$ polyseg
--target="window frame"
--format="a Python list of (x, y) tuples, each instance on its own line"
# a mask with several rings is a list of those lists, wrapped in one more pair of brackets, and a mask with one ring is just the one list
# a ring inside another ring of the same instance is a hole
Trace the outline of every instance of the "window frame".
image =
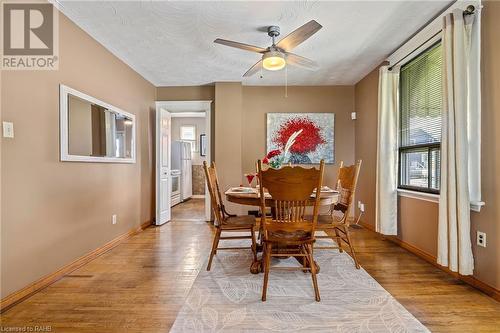
[[(397, 189), (412, 191), (421, 193), (440, 194), (440, 189), (435, 189), (431, 187), (431, 180), (429, 167), (431, 164), (431, 151), (437, 149), (441, 155), (441, 142), (435, 142), (418, 144), (410, 146), (401, 146), (402, 138), (402, 108), (403, 106), (401, 97), (402, 87), (402, 81), (400, 78), (399, 82), (398, 115), (398, 180)], [(402, 184), (403, 177), (402, 176), (402, 160), (401, 156), (406, 152), (418, 151), (418, 150), (426, 149), (427, 153), (428, 176), (427, 179), (427, 187), (422, 187)], [(442, 39), (440, 38), (429, 46), (424, 49), (406, 62), (401, 68), (414, 60), (426, 52), (442, 43)]]
[[(185, 125), (180, 125), (180, 131), (179, 136), (181, 140), (186, 141), (196, 141), (196, 127), (195, 125), (187, 124)], [(192, 128), (193, 130), (193, 135), (194, 139), (184, 139), (183, 136), (183, 128)]]
[(427, 193), (436, 194), (440, 194), (440, 190), (435, 189), (431, 187), (431, 178), (428, 174), (427, 181), (427, 187), (422, 187), (402, 184), (402, 174), (401, 157), (403, 153), (408, 152), (416, 151), (420, 150), (425, 149), (427, 153), (427, 162), (428, 166), (431, 165), (431, 151), (437, 149), (438, 149), (441, 154), (441, 142), (433, 142), (435, 143), (422, 144), (411, 146), (407, 146), (403, 147), (399, 146), (398, 151), (398, 189), (410, 190), (413, 191)]
[[(181, 141), (188, 142), (191, 144), (192, 152), (193, 153), (198, 152), (197, 137), (196, 135), (197, 131), (197, 126), (193, 124), (183, 124), (185, 125), (180, 125), (179, 130), (179, 136)], [(193, 128), (194, 139), (184, 139), (182, 135), (183, 133), (183, 128), (185, 127), (189, 127)]]

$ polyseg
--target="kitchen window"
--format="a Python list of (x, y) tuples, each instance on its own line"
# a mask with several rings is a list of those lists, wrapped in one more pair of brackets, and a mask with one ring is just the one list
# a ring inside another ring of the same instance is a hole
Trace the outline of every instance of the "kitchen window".
[(194, 125), (184, 125), (180, 127), (180, 138), (182, 141), (189, 142), (191, 145), (191, 151), (193, 152), (197, 151), (196, 146), (196, 126)]
[(423, 52), (401, 68), (400, 75), (400, 113), (399, 118), (400, 122), (399, 133), (399, 188), (409, 190), (439, 194), (440, 184), (441, 132), (442, 106), (443, 97), (442, 82), (442, 47), (440, 42)]

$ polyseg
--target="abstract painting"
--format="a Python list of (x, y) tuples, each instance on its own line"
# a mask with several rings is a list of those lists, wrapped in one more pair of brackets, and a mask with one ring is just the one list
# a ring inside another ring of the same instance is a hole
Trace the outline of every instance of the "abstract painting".
[(302, 130), (301, 134), (297, 137), (294, 144), (290, 149), (289, 153), (284, 162), (284, 163), (301, 164), (319, 164), (322, 158), (325, 163), (331, 164), (335, 162), (334, 153), (334, 113), (267, 113), (267, 152), (277, 149), (283, 150), (289, 137), (297, 131)]

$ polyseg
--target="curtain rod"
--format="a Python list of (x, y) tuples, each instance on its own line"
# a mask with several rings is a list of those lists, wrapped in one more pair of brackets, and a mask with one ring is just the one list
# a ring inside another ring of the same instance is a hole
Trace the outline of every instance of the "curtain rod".
[[(390, 72), (394, 67), (400, 63), (410, 55), (424, 45), (431, 40), (436, 36), (442, 32), (442, 29), (441, 29), (427, 39), (402, 58), (393, 65), (388, 68)], [(470, 5), (463, 11), (463, 15), (470, 15), (474, 14), (476, 8), (472, 5)]]

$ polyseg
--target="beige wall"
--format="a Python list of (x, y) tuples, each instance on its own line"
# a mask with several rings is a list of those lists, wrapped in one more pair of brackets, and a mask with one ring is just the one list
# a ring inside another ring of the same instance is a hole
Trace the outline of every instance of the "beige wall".
[(181, 101), (204, 100), (215, 100), (215, 85), (209, 85), (205, 86), (191, 86), (169, 87), (157, 87), (157, 100), (162, 101)]
[[(215, 135), (214, 139), (215, 145), (215, 160), (220, 178), (219, 179), (222, 192), (232, 186), (238, 186), (243, 182), (242, 165), (242, 140), (243, 112), (242, 87), (241, 83), (224, 82), (215, 84), (215, 98), (216, 102), (215, 109)], [(227, 203), (228, 209), (235, 213), (242, 213), (245, 209), (239, 205)]]
[(335, 113), (335, 164), (326, 166), (324, 183), (329, 186), (334, 186), (337, 175), (338, 164), (342, 159), (345, 163), (352, 164), (354, 160), (354, 123), (351, 119), (351, 114), (354, 110), (354, 86), (294, 86), (288, 87), (288, 97), (285, 97), (285, 87), (243, 86), (242, 165), (242, 174), (255, 171), (255, 161), (263, 158), (266, 153), (266, 114), (276, 112), (296, 113), (311, 112)]
[(413, 245), (427, 253), (436, 256), (437, 252), (437, 241), (438, 225), (437, 221), (438, 211), (438, 203), (400, 196), (398, 198), (398, 233), (397, 237), (407, 243)]
[(475, 261), (475, 277), (499, 289), (500, 287), (500, 178), (498, 173), (500, 169), (500, 47), (499, 39), (500, 31), (500, 1), (485, 1), (482, 18), (482, 132), (482, 199), (487, 203), (480, 213), (471, 212), (471, 229), (474, 245), (476, 230), (487, 232), (487, 248), (473, 246)]
[(363, 160), (357, 186), (356, 195), (356, 201), (362, 201), (365, 205), (365, 212), (362, 218), (363, 222), (375, 226), (375, 190), (376, 160), (377, 127), (378, 87), (378, 67), (355, 85), (355, 109), (357, 113), (357, 118), (355, 122), (355, 158)]
[[(497, 173), (500, 168), (500, 135), (498, 130), (500, 123), (500, 45), (497, 41), (500, 30), (500, 2), (486, 1), (482, 13), (482, 96), (483, 100), (482, 111), (482, 195), (486, 205), (479, 213), (471, 212), (471, 234), (475, 263), (474, 276), (479, 280), (500, 290), (500, 257), (498, 248), (500, 244), (500, 178)], [(377, 95), (378, 85), (377, 70), (375, 70), (355, 85), (356, 110), (359, 116), (356, 122), (356, 158), (363, 159), (364, 166), (360, 176), (358, 199), (366, 202), (366, 212), (363, 221), (373, 226), (375, 217), (375, 185), (377, 110)], [(415, 199), (399, 197), (398, 238), (434, 256), (437, 252), (438, 204)], [(475, 236), (477, 229), (487, 233), (487, 248), (475, 246)]]
[[(15, 128), (15, 139), (2, 139), (1, 180), (2, 219), (1, 250), (2, 277), (1, 282), (1, 297), (5, 296), (58, 269), (79, 257), (90, 252), (152, 218), (152, 147), (150, 123), (150, 108), (154, 106), (156, 91), (154, 87), (67, 19), (60, 15), (60, 65), (58, 71), (6, 71), (2, 73), (1, 105), (3, 121), (13, 121)], [(59, 162), (59, 84), (65, 84), (136, 115), (138, 123), (137, 134), (137, 162), (133, 164)], [(112, 214), (118, 214), (118, 223), (112, 226), (111, 219)]]

